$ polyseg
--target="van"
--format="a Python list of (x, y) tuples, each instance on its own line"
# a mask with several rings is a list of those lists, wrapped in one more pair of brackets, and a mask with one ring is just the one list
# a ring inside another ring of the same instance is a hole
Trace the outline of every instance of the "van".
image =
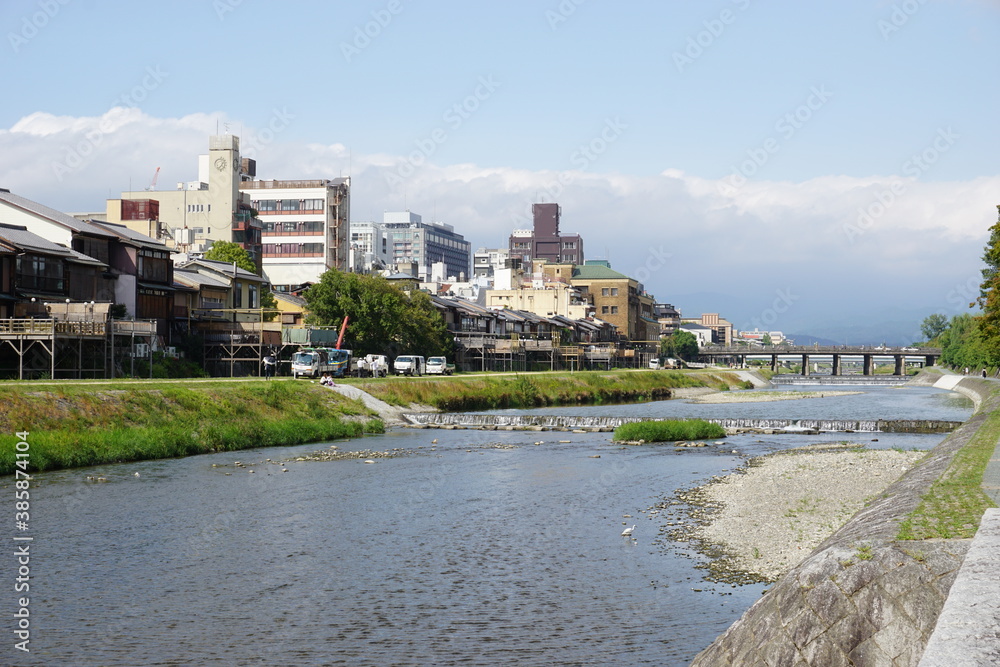
[(419, 376), (424, 373), (425, 363), (424, 357), (413, 355), (403, 355), (395, 359), (393, 368), (396, 375), (402, 375)]

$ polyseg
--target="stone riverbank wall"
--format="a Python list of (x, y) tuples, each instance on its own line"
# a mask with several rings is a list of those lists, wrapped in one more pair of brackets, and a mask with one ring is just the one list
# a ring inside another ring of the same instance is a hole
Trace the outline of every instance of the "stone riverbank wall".
[[(879, 497), (819, 546), (810, 556), (784, 576), (735, 623), (694, 659), (693, 667), (808, 665), (900, 666), (918, 665), (973, 540), (895, 541), (900, 523), (918, 504), (922, 496), (949, 465), (955, 453), (967, 443), (991, 411), (1000, 408), (1000, 399), (988, 397), (994, 383), (981, 379), (920, 374), (913, 382), (961, 392), (976, 401), (977, 412)], [(995, 632), (992, 618), (983, 618), (989, 632)]]

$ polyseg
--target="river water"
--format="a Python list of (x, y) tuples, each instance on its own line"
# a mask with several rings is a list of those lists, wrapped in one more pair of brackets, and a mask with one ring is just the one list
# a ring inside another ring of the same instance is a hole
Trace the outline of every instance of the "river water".
[[(685, 546), (657, 538), (668, 516), (648, 512), (656, 503), (742, 465), (749, 456), (841, 436), (732, 436), (721, 446), (677, 451), (671, 446), (619, 447), (604, 433), (405, 430), (335, 444), (342, 450), (401, 450), (403, 455), (366, 464), (358, 460), (288, 461), (331, 444), (266, 449), (39, 474), (32, 492), (31, 654), (14, 651), (10, 633), (0, 663), (18, 665), (685, 665), (761, 596), (764, 586), (709, 583), (702, 578), (702, 557)], [(682, 401), (564, 409), (569, 413), (629, 415), (968, 419), (971, 402), (935, 389), (863, 387), (864, 395), (751, 404), (695, 405)], [(877, 447), (932, 447), (942, 436), (851, 434)], [(636, 523), (634, 542), (620, 536), (623, 528)], [(7, 556), (8, 572), (16, 572), (15, 558)]]

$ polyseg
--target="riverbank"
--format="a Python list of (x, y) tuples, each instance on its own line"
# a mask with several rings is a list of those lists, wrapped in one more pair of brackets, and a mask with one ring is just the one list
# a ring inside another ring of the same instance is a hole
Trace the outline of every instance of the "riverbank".
[[(913, 383), (953, 390), (975, 399), (978, 412), (887, 487), (785, 574), (743, 616), (692, 661), (692, 667), (744, 664), (822, 664), (917, 665), (978, 527), (984, 509), (992, 504), (983, 491), (984, 472), (995, 458), (1000, 422), (1000, 386), (987, 380), (955, 377), (925, 370)], [(758, 488), (757, 501), (773, 494), (771, 489)], [(992, 627), (987, 616), (982, 630)]]
[(699, 545), (713, 557), (708, 569), (715, 580), (731, 580), (773, 582), (803, 560), (820, 544), (842, 526), (871, 499), (877, 496), (927, 454), (923, 452), (865, 449), (861, 443), (831, 443), (793, 450), (751, 460), (743, 471), (715, 480), (707, 485), (679, 494), (680, 499), (695, 509), (697, 525), (691, 534), (676, 536)]
[(447, 377), (399, 378), (392, 377), (373, 380), (344, 380), (342, 384), (356, 387), (390, 405), (406, 408), (412, 405), (422, 405), (449, 412), (498, 409), (643, 402), (675, 398), (681, 393), (695, 390), (722, 391), (740, 388), (749, 388), (765, 381), (745, 371), (738, 372), (721, 370), (675, 371), (653, 370), (618, 370), (608, 371), (546, 372), (493, 374), (473, 374)]
[[(28, 471), (41, 471), (262, 447), (304, 444), (384, 432), (386, 425), (402, 425), (401, 411), (465, 410), (473, 406), (506, 407), (640, 402), (746, 386), (761, 379), (752, 374), (720, 371), (669, 372), (640, 370), (628, 371), (475, 375), (455, 378), (392, 378), (338, 381), (334, 391), (317, 383), (283, 378), (267, 381), (256, 378), (225, 379), (11, 382), (0, 386), (0, 426), (14, 438), (16, 433), (28, 433)], [(0, 448), (0, 474), (13, 474), (17, 460), (14, 447)]]
[[(27, 471), (41, 471), (118, 462), (156, 459), (259, 447), (301, 444), (384, 432), (384, 423), (367, 407), (317, 384), (287, 380), (262, 381), (202, 380), (169, 382), (135, 380), (92, 383), (16, 383), (0, 388), (0, 427), (13, 440), (18, 432), (28, 444)], [(17, 460), (14, 446), (0, 448), (0, 474), (13, 474)]]
[(688, 402), (707, 404), (743, 403), (756, 402), (766, 402), (833, 397), (864, 393), (859, 391), (849, 391), (832, 390), (828, 391), (765, 391), (749, 393), (733, 392), (726, 392), (706, 394), (694, 397)]

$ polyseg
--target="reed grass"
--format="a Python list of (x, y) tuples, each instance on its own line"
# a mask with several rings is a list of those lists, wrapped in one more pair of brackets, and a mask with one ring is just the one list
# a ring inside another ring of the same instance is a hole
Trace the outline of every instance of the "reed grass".
[(725, 437), (725, 429), (717, 424), (703, 420), (694, 419), (690, 420), (664, 420), (633, 422), (623, 424), (614, 430), (614, 440), (626, 442), (656, 442), (690, 440)]

